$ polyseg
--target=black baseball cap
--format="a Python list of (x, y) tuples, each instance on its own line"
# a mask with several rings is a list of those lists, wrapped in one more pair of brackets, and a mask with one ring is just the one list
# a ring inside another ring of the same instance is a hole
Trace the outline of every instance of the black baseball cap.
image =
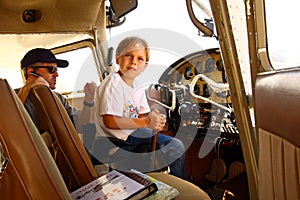
[(69, 63), (67, 60), (57, 59), (53, 53), (50, 50), (42, 48), (36, 48), (27, 52), (21, 61), (21, 68), (27, 67), (35, 63), (40, 62), (53, 63), (57, 63), (57, 67), (65, 68), (66, 67), (70, 64)]

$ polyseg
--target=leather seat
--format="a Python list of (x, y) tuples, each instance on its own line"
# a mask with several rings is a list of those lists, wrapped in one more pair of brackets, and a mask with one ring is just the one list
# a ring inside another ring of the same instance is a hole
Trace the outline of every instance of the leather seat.
[(296, 69), (278, 73), (268, 73), (262, 74), (257, 77), (255, 89), (256, 102), (255, 105), (257, 130), (259, 145), (258, 175), (259, 189), (259, 199), (292, 199), (300, 199), (299, 180), (300, 182), (300, 139), (299, 135), (300, 131), (299, 121), (300, 117), (300, 70)]
[(0, 92), (1, 96), (0, 101), (1, 116), (0, 125), (0, 195), (1, 199), (13, 199), (34, 200), (43, 199), (48, 200), (59, 199), (63, 200), (71, 198), (60, 173), (53, 159), (39, 133), (16, 94), (10, 87), (5, 79), (0, 79)]
[[(97, 174), (84, 147), (82, 142), (72, 122), (57, 96), (48, 88), (44, 86), (36, 86), (28, 94), (32, 95), (32, 98), (38, 118), (39, 130), (42, 130), (42, 136), (44, 137), (48, 147), (59, 169), (70, 192), (79, 188), (97, 178)], [(26, 97), (21, 97), (21, 99), (26, 99)]]
[[(59, 149), (54, 149), (56, 152), (61, 154), (62, 158), (56, 161), (63, 176), (68, 178), (73, 177), (72, 179), (64, 179), (69, 190), (71, 191), (80, 186), (82, 186), (87, 183), (96, 178), (96, 173), (91, 161), (69, 117), (56, 96), (49, 88), (42, 86), (38, 86), (33, 88), (32, 92), (36, 97), (38, 109), (43, 115), (39, 116), (40, 123), (48, 121), (49, 125), (42, 123), (42, 128), (46, 128), (51, 133), (55, 140), (55, 146), (59, 144)], [(193, 200), (197, 199), (208, 200), (211, 198), (202, 190), (193, 184), (169, 174), (157, 173), (150, 173), (154, 175), (156, 179), (163, 182), (167, 181), (171, 185), (179, 190), (182, 193), (174, 199), (179, 200), (183, 199), (186, 200), (190, 199)], [(66, 180), (75, 181), (71, 183), (65, 181)], [(63, 161), (65, 159), (66, 164), (64, 167)]]

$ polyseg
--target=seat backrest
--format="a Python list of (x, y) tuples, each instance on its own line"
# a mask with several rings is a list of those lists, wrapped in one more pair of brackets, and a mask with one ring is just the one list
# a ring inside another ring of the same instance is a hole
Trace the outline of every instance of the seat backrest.
[(68, 188), (70, 192), (75, 190), (97, 178), (97, 174), (74, 126), (65, 109), (58, 98), (48, 87), (42, 86), (37, 86), (32, 89), (31, 93), (38, 120), (39, 130), (45, 132), (41, 135), (46, 135), (47, 146), (50, 150)]
[(300, 199), (300, 151), (300, 127), (299, 123), (300, 115), (300, 70), (292, 70), (284, 72), (259, 75), (256, 82), (255, 90), (256, 104), (255, 102), (256, 118), (256, 124), (258, 133), (259, 147), (259, 199)]
[(70, 195), (65, 185), (62, 177), (53, 159), (41, 137), (28, 114), (20, 101), (5, 79), (0, 79), (0, 92), (1, 96), (0, 101), (0, 107), (1, 111), (0, 120), (0, 195), (1, 199), (57, 199), (71, 199)]

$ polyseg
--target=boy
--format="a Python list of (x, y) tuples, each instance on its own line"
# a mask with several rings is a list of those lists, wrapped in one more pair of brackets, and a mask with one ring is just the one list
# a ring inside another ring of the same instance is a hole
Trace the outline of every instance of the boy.
[[(109, 75), (101, 84), (98, 89), (98, 93), (96, 99), (96, 112), (99, 123), (104, 133), (108, 136), (112, 136), (123, 140), (133, 145), (128, 148), (123, 148), (128, 151), (133, 152), (141, 145), (147, 144), (151, 145), (153, 133), (162, 130), (166, 122), (166, 117), (157, 110), (151, 111), (147, 101), (146, 95), (144, 89), (137, 87), (134, 81), (136, 77), (142, 73), (148, 65), (149, 57), (149, 49), (147, 43), (142, 39), (138, 37), (128, 37), (120, 42), (116, 50), (116, 62), (119, 66), (119, 70)], [(178, 139), (158, 133), (158, 138), (157, 142), (160, 154), (170, 165), (171, 174), (185, 179), (184, 154), (185, 149), (183, 143)]]

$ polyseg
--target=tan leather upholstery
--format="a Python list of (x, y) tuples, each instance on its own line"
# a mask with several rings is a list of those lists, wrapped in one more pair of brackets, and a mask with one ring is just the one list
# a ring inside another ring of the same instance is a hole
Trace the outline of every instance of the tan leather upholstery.
[(195, 185), (187, 181), (181, 179), (172, 175), (168, 174), (153, 172), (149, 173), (146, 173), (150, 176), (167, 184), (175, 188), (179, 191), (180, 194), (173, 200), (210, 200), (210, 197), (205, 192)]
[(97, 177), (97, 174), (84, 147), (82, 142), (79, 137), (72, 122), (57, 96), (47, 87), (43, 86), (37, 86), (31, 91), (34, 95), (34, 105), (35, 105), (39, 123), (39, 129), (44, 131), (52, 136), (53, 142), (49, 147), (51, 153), (59, 169), (70, 192), (75, 190), (93, 180)]
[[(61, 167), (61, 174), (68, 173), (68, 176), (75, 178), (69, 180), (75, 182), (71, 183), (66, 183), (69, 188), (71, 185), (73, 190), (75, 183), (77, 187), (82, 186), (86, 183), (96, 178), (96, 173), (88, 156), (75, 130), (73, 125), (64, 109), (59, 101), (49, 88), (41, 86), (33, 88), (34, 93), (37, 98), (37, 104), (39, 107), (39, 114), (40, 112), (39, 118), (52, 123), (52, 126), (45, 124), (40, 121), (42, 127), (49, 132), (54, 132), (53, 136), (56, 140), (60, 148), (52, 149), (66, 157), (60, 159), (63, 160), (56, 160), (57, 165)], [(210, 199), (208, 195), (202, 190), (193, 184), (176, 177), (168, 174), (157, 173), (153, 172), (151, 176), (174, 187), (179, 190), (180, 194), (176, 199), (193, 200), (199, 199), (206, 200)], [(61, 162), (65, 159), (67, 163)], [(67, 168), (71, 171), (66, 171)]]
[(67, 189), (56, 165), (51, 156), (41, 137), (27, 113), (25, 109), (13, 90), (11, 89), (6, 80), (0, 78), (0, 92), (1, 96), (0, 101), (1, 117), (0, 124), (0, 146), (2, 146), (3, 152), (2, 162), (5, 156), (8, 161), (6, 167), (2, 173), (0, 173), (0, 199), (20, 199), (24, 200), (29, 199), (47, 199), (51, 200), (56, 199), (71, 199)]
[(300, 125), (299, 121), (300, 117), (300, 70), (291, 70), (285, 72), (266, 74), (258, 76), (255, 89), (256, 101), (256, 121), (258, 133), (259, 147), (259, 195), (260, 199), (268, 199), (277, 200), (288, 199), (292, 200), (300, 198)]

